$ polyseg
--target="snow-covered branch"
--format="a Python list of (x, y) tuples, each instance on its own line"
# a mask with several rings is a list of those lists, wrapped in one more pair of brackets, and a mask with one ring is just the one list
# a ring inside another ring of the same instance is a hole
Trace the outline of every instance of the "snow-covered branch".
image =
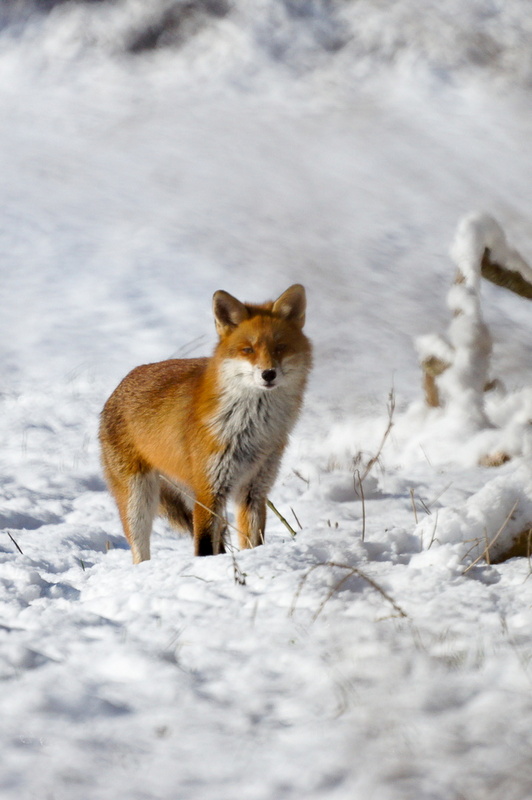
[(490, 332), (482, 317), (480, 290), (481, 277), (532, 300), (532, 270), (519, 253), (508, 245), (503, 230), (490, 215), (474, 213), (464, 217), (459, 223), (451, 249), (451, 256), (457, 267), (457, 275), (446, 300), (452, 316), (446, 336), (431, 334), (419, 338), (416, 343), (424, 374), (425, 400), (430, 407), (451, 407), (463, 414), (478, 428), (490, 427), (484, 408), (484, 393), (490, 386), (489, 371), (492, 348)]

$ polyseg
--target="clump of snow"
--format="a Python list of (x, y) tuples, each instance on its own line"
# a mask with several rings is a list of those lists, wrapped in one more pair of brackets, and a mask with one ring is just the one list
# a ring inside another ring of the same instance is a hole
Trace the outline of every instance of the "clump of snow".
[(453, 317), (448, 330), (448, 335), (453, 354), (450, 366), (439, 378), (438, 385), (443, 397), (443, 402), (449, 407), (450, 413), (460, 413), (467, 416), (479, 428), (485, 427), (489, 424), (484, 411), (484, 392), (488, 379), (492, 346), (490, 332), (483, 320), (478, 292), (473, 284), (459, 283), (453, 286), (446, 300)]
[(476, 212), (472, 212), (461, 219), (457, 227), (454, 240), (451, 247), (451, 257), (470, 285), (477, 290), (479, 286), (481, 261), (486, 247), (490, 250), (493, 261), (510, 269), (519, 272), (527, 281), (532, 281), (532, 269), (522, 257), (519, 252), (509, 246), (504, 231), (496, 220), (488, 214)]

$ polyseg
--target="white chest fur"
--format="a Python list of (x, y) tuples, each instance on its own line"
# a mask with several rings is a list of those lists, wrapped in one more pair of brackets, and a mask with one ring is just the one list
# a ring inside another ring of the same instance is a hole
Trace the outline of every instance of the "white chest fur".
[(270, 389), (260, 388), (247, 379), (249, 373), (239, 374), (236, 367), (226, 368), (226, 379), (219, 406), (211, 424), (218, 440), (223, 443), (223, 450), (212, 460), (211, 473), (216, 492), (228, 494), (245, 480), (248, 475), (255, 474), (275, 457), (279, 458), (287, 435), (295, 422), (299, 405), (297, 397), (291, 392), (289, 383)]

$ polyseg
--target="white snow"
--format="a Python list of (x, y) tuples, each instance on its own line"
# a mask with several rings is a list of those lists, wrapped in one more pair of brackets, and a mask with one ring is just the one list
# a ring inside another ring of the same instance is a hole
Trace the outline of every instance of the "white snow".
[(459, 223), (454, 240), (451, 247), (451, 254), (458, 267), (469, 283), (477, 289), (480, 279), (480, 264), (485, 248), (489, 248), (493, 261), (510, 269), (521, 273), (526, 280), (532, 280), (532, 270), (520, 254), (508, 245), (504, 232), (494, 218), (486, 214), (478, 213), (467, 214)]
[[(488, 231), (524, 277), (532, 256), (531, 148), (531, 21), (527, 0), (424, 3), (360, 0), (356, 3), (234, 2), (226, 14), (203, 10), (188, 20), (184, 40), (130, 55), (125, 51), (146, 21), (146, 3), (123, 0), (115, 3), (63, 3), (45, 15), (23, 1), (0, 13), (0, 230), (1, 338), (0, 609), (1, 745), (0, 790), (3, 800), (235, 800), (528, 800), (532, 795), (532, 581), (526, 556), (493, 565), (482, 558), (490, 541), (490, 561), (532, 524), (532, 329), (529, 301), (481, 281), (475, 301), (494, 342), (490, 368), (500, 387), (483, 398), (487, 424), (477, 425), (467, 410), (424, 407), (416, 341), (449, 355), (447, 297), (456, 269), (448, 253), (460, 220), (478, 209), (498, 223)], [(117, 382), (135, 365), (174, 356), (207, 355), (216, 341), (210, 301), (217, 288), (254, 303), (274, 298), (296, 281), (308, 289), (307, 331), (316, 352), (307, 401), (270, 499), (298, 533), (295, 538), (270, 512), (264, 547), (196, 560), (190, 540), (157, 522), (150, 561), (133, 567), (115, 509), (101, 477), (96, 434), (100, 409)], [(481, 456), (500, 451), (513, 458), (496, 469), (478, 467)], [(361, 490), (357, 478), (378, 454)], [(396, 403), (388, 436), (390, 391)], [(168, 3), (155, 0), (153, 20)]]

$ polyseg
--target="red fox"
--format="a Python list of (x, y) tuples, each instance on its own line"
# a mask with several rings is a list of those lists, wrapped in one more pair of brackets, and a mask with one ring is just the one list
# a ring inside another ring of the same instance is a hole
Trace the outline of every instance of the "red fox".
[(174, 359), (137, 367), (123, 379), (106, 403), (101, 415), (100, 436), (103, 466), (108, 485), (116, 501), (124, 530), (132, 551), (133, 564), (150, 559), (150, 537), (155, 514), (165, 515), (173, 525), (187, 529), (194, 536), (194, 554), (202, 556), (224, 552), (224, 507), (229, 496), (234, 497), (237, 506), (236, 523), (241, 548), (255, 547), (264, 541), (267, 495), (275, 479), (288, 436), (299, 414), (311, 364), (311, 344), (303, 332), (306, 306), (305, 288), (297, 283), (288, 289), (275, 301), (260, 305), (244, 304), (223, 290), (213, 296), (213, 310), (219, 341), (211, 358)]

